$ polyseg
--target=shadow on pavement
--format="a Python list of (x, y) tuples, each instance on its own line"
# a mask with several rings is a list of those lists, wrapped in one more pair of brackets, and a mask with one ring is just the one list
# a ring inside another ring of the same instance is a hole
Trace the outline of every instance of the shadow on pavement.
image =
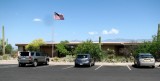
[(133, 65), (131, 66), (138, 69), (153, 69), (153, 67), (145, 66), (137, 67), (139, 66)]
[[(22, 67), (34, 67), (32, 64), (25, 64), (27, 65)], [(39, 63), (36, 67), (47, 66), (49, 65), (40, 64)], [(17, 66), (18, 66), (18, 65), (17, 64)]]
[(94, 66), (89, 67), (89, 66), (82, 65), (84, 66), (77, 66), (75, 67), (74, 65), (74, 68), (90, 68)]

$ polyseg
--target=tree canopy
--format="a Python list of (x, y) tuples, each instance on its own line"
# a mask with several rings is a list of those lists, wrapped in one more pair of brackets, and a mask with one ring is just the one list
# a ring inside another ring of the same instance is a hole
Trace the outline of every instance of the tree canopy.
[[(5, 53), (7, 54), (11, 54), (11, 53), (13, 50), (13, 48), (11, 44), (7, 44), (9, 43), (6, 41), (5, 42)], [(2, 56), (2, 48), (3, 50), (2, 45), (2, 40), (0, 39), (1, 40), (0, 43), (0, 53)]]
[(26, 50), (29, 51), (40, 51), (40, 46), (44, 44), (45, 42), (44, 43), (43, 39), (36, 39), (34, 40), (25, 47)]
[(91, 54), (92, 56), (98, 60), (102, 59), (101, 58), (101, 50), (99, 46), (99, 44), (96, 44), (91, 41), (92, 40), (88, 40), (86, 41), (85, 41), (78, 45), (75, 50), (76, 52), (76, 54)]
[(138, 45), (137, 49), (135, 51), (134, 55), (138, 54), (139, 53), (150, 53), (154, 55), (154, 56), (159, 58), (160, 56), (160, 41), (157, 41), (157, 36), (153, 36), (153, 40), (151, 41), (144, 41), (142, 44)]
[(71, 53), (69, 49), (69, 46), (67, 44), (70, 42), (66, 40), (64, 41), (62, 41), (58, 44), (54, 46), (58, 49), (55, 50), (58, 51), (60, 54), (60, 56), (65, 56), (70, 54)]

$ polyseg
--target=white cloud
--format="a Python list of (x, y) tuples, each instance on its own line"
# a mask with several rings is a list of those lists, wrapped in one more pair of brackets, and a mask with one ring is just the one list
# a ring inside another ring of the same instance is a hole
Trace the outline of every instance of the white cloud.
[(34, 18), (36, 19), (33, 19), (33, 21), (37, 22), (41, 22), (42, 20), (38, 18)]
[(118, 34), (119, 32), (119, 30), (112, 28), (111, 30), (107, 31), (108, 30), (104, 30), (103, 29), (102, 34), (108, 35), (109, 34)]
[(98, 32), (88, 32), (89, 35), (93, 35), (98, 34)]

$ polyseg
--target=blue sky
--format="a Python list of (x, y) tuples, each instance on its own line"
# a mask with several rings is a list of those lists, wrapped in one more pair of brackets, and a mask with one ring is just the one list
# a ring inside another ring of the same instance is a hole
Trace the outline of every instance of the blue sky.
[[(51, 41), (53, 36), (53, 40), (57, 42), (64, 40), (70, 40), (68, 41), (77, 40), (88, 40), (86, 39), (98, 40), (98, 37), (101, 36), (102, 40), (111, 39), (115, 39), (119, 38), (124, 39), (151, 39), (153, 34), (154, 35), (157, 33), (158, 23), (160, 23), (160, 0), (0, 0), (0, 27), (4, 24), (5, 30), (5, 37), (13, 46), (17, 43), (28, 43), (35, 39), (41, 38), (45, 41)], [(54, 12), (63, 13), (65, 20), (59, 21), (53, 19)], [(2, 38), (2, 34), (0, 32), (0, 38)], [(0, 30), (2, 32), (2, 27)]]

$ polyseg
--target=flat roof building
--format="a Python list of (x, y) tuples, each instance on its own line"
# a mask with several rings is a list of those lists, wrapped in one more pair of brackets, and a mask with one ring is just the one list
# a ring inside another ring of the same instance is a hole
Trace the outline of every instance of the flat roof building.
[[(109, 49), (114, 50), (116, 54), (119, 54), (120, 49), (124, 48), (126, 46), (137, 45), (141, 43), (139, 43), (135, 42), (137, 43), (129, 42), (102, 42), (101, 44), (101, 48), (103, 51), (107, 51), (107, 49)], [(57, 43), (53, 42), (55, 43), (50, 42), (46, 42), (45, 44), (40, 47), (40, 49), (41, 51), (47, 53), (50, 57), (54, 56), (52, 57), (59, 56), (58, 52), (56, 51), (54, 50), (56, 50), (55, 45), (60, 43)], [(25, 48), (26, 45), (29, 45), (26, 43), (19, 43), (15, 45), (18, 46), (18, 51), (26, 51)], [(73, 47), (74, 48), (79, 44), (83, 42), (69, 42), (68, 45)], [(52, 53), (52, 46), (53, 48), (53, 56)], [(97, 42), (92, 42), (95, 43), (99, 43)]]

